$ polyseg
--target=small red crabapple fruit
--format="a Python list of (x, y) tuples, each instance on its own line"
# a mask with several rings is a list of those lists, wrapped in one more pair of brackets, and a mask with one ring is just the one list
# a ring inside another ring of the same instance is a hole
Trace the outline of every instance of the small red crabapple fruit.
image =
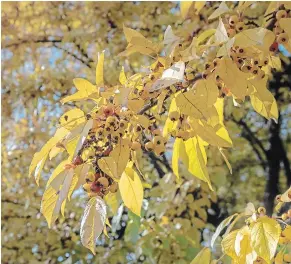
[(279, 46), (278, 42), (274, 42), (270, 47), (269, 49), (271, 52), (275, 52), (278, 51), (278, 46)]
[(83, 161), (81, 157), (80, 156), (76, 156), (73, 161), (73, 165), (77, 165), (75, 166), (83, 164)]

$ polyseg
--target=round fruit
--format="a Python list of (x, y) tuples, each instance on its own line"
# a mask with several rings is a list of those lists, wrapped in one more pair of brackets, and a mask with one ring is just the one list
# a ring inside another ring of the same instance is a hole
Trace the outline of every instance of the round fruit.
[(96, 136), (98, 137), (102, 137), (104, 135), (104, 131), (103, 128), (98, 128), (96, 131)]
[(83, 189), (87, 192), (90, 190), (91, 186), (91, 184), (89, 183), (87, 183), (83, 185)]
[(244, 30), (245, 26), (246, 25), (242, 22), (238, 22), (237, 24), (236, 22), (235, 29), (239, 32), (240, 32)]
[(135, 141), (133, 143), (132, 141), (131, 149), (133, 150), (137, 150), (141, 148), (141, 144), (139, 142)]
[(275, 199), (276, 199), (277, 202), (281, 202), (281, 195), (277, 195)]
[(73, 164), (77, 166), (77, 165), (81, 165), (83, 162), (82, 158), (80, 156), (76, 156), (74, 159)]
[(154, 147), (154, 144), (151, 142), (147, 142), (145, 145), (145, 149), (148, 151), (152, 151)]
[(112, 193), (118, 192), (117, 191), (118, 189), (118, 185), (115, 181), (113, 184), (109, 186), (108, 190)]
[(270, 46), (269, 50), (272, 52), (274, 52), (278, 51), (278, 46), (279, 46), (277, 42), (275, 42)]
[(232, 27), (233, 26), (239, 22), (239, 17), (236, 15), (234, 15), (230, 17), (229, 19), (229, 23)]
[(286, 18), (287, 17), (287, 13), (286, 10), (279, 10), (276, 14), (276, 19), (279, 20), (282, 18)]
[(264, 215), (266, 214), (266, 209), (263, 207), (259, 207), (258, 209), (258, 213)]
[(97, 182), (93, 182), (91, 185), (90, 190), (93, 192), (97, 193), (101, 191), (102, 190), (102, 186)]
[(288, 219), (288, 215), (285, 213), (283, 213), (282, 216), (281, 216), (283, 221), (287, 220)]
[(258, 74), (260, 69), (258, 68), (260, 67), (255, 66), (254, 67), (253, 66), (251, 70), (252, 74), (257, 75)]
[(121, 129), (125, 129), (126, 128), (128, 123), (124, 120), (120, 120), (119, 124), (119, 128)]
[(252, 68), (250, 65), (243, 65), (240, 69), (241, 71), (246, 73), (251, 72)]
[(86, 180), (87, 183), (90, 182), (94, 181), (95, 179), (94, 173), (93, 172), (89, 172), (87, 175)]
[(111, 116), (113, 114), (114, 110), (113, 111), (113, 106), (106, 106), (101, 110), (103, 110), (103, 114), (107, 117), (107, 116)]
[(159, 146), (159, 145), (163, 145), (164, 143), (164, 138), (161, 136), (155, 136), (153, 139), (153, 144)]
[(171, 121), (175, 121), (179, 119), (180, 115), (178, 111), (174, 111), (169, 113), (169, 117)]
[(288, 37), (287, 33), (282, 33), (278, 35), (277, 38), (277, 42), (280, 44), (284, 44), (288, 42)]
[(99, 184), (106, 188), (107, 186), (108, 188), (109, 183), (108, 179), (106, 177), (102, 177), (98, 179)]
[(235, 51), (240, 55), (244, 55), (245, 51), (244, 49), (240, 47), (241, 48), (239, 48)]

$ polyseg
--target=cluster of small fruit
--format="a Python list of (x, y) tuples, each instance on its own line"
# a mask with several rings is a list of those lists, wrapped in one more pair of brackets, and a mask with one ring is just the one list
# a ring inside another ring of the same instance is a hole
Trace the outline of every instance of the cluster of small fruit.
[(186, 140), (193, 136), (193, 130), (191, 130), (191, 128), (186, 117), (187, 116), (182, 115), (177, 111), (174, 111), (170, 112), (168, 117), (172, 122), (176, 122), (175, 127), (175, 131), (174, 129), (171, 133), (171, 136), (179, 138), (181, 138), (184, 140)]
[(96, 196), (98, 196), (102, 197), (109, 193), (109, 192), (113, 193), (117, 192), (118, 188), (118, 184), (114, 181), (108, 176), (104, 174), (89, 172), (86, 179), (86, 184), (83, 185), (84, 190), (88, 193), (89, 198)]
[(246, 29), (247, 29), (247, 25), (243, 22), (243, 18), (241, 16), (235, 15), (233, 15), (229, 17), (227, 23), (224, 24), (226, 30), (228, 35), (231, 39), (233, 37), (238, 33), (239, 33)]
[(276, 37), (276, 41), (278, 44), (282, 44), (282, 45), (286, 44), (289, 40), (287, 33), (280, 27), (280, 20), (284, 18), (290, 17), (291, 15), (290, 10), (278, 10), (275, 15), (276, 21), (273, 30), (274, 34), (275, 32)]

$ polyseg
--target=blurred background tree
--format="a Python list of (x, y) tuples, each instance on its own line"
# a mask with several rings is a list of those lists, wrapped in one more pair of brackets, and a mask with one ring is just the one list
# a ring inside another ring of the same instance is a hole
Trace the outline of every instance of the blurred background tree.
[[(209, 149), (209, 171), (218, 195), (209, 192), (208, 187), (184, 172), (182, 184), (176, 184), (169, 165), (170, 156), (156, 157), (150, 154), (144, 157), (143, 167), (151, 186), (145, 193), (143, 219), (138, 219), (117, 201), (111, 207), (112, 229), (108, 230), (110, 239), (103, 236), (99, 239), (96, 258), (80, 244), (79, 224), (84, 205), (87, 198), (82, 190), (75, 193), (63, 218), (50, 230), (39, 211), (41, 194), (45, 185), (41, 180), (39, 189), (27, 176), (29, 164), (33, 155), (53, 133), (59, 116), (75, 104), (63, 106), (59, 103), (60, 98), (74, 91), (72, 80), (77, 76), (93, 80), (98, 52), (106, 49), (105, 81), (110, 84), (116, 83), (122, 65), (130, 75), (141, 69), (140, 65), (150, 65), (150, 59), (139, 55), (132, 55), (130, 60), (117, 58), (117, 54), (125, 49), (126, 43), (122, 28), (123, 24), (140, 31), (144, 36), (156, 40), (162, 40), (165, 29), (169, 25), (181, 35), (195, 36), (204, 28), (216, 28), (205, 19), (220, 3), (209, 2), (200, 14), (185, 22), (179, 14), (179, 3), (175, 2), (7, 2), (2, 4), (2, 75), (2, 250), (2, 263), (189, 263), (203, 245), (208, 245), (213, 231), (220, 221), (230, 214), (242, 210), (249, 201), (263, 201), (269, 213), (273, 210), (274, 196), (291, 184), (290, 103), (291, 71), (289, 59), (282, 61), (283, 71), (273, 72), (273, 79), (269, 85), (278, 102), (280, 117), (278, 124), (266, 120), (253, 111), (249, 103), (228, 116), (227, 110), (234, 107), (230, 99), (226, 105), (226, 119), (235, 147), (227, 153), (233, 168), (233, 175), (229, 172), (217, 150)], [(267, 7), (267, 3), (263, 3), (250, 10), (249, 21), (262, 17)], [(43, 168), (47, 178), (55, 165), (55, 161)], [(229, 6), (238, 4), (232, 1)]]

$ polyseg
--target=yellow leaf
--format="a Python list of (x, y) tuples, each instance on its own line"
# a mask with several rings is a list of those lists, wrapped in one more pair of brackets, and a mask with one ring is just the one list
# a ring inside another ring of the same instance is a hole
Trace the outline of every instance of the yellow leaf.
[(127, 79), (124, 71), (124, 67), (123, 66), (119, 76), (119, 81), (122, 85), (126, 85), (125, 84), (127, 81)]
[(275, 264), (284, 264), (284, 250), (280, 250), (276, 255), (275, 260)]
[(80, 234), (82, 245), (91, 250), (91, 251), (95, 256), (95, 247), (96, 239), (99, 237), (103, 230), (105, 225), (106, 213), (106, 206), (104, 202), (101, 198), (97, 196), (90, 199), (84, 211), (84, 214), (82, 218), (80, 230)]
[(271, 31), (264, 28), (259, 27), (259, 28), (248, 29), (243, 31), (243, 32), (236, 34), (235, 39), (234, 45), (237, 46), (237, 45), (244, 48), (249, 47), (255, 47), (260, 50), (265, 52), (269, 52), (269, 49), (275, 39), (275, 34)]
[(204, 118), (206, 119), (210, 116), (212, 112), (210, 111), (213, 107), (213, 105), (216, 101), (218, 96), (218, 88), (213, 80), (198, 80), (195, 84), (192, 90), (182, 93), (177, 94), (176, 99), (176, 103), (178, 108), (182, 114), (188, 115), (194, 117), (198, 119)]
[(188, 15), (188, 13), (191, 7), (194, 3), (193, 1), (181, 1), (180, 4), (180, 12), (183, 19), (186, 19)]
[(191, 262), (190, 264), (209, 264), (211, 259), (211, 252), (209, 248), (203, 248)]
[(215, 128), (214, 128), (203, 121), (195, 119), (189, 119), (189, 123), (191, 127), (201, 139), (213, 146), (224, 147), (229, 148), (227, 147), (232, 147), (232, 143), (231, 139), (230, 139), (227, 131), (224, 127), (220, 125)]
[[(57, 176), (46, 189), (43, 195), (41, 205), (41, 211), (48, 223), (48, 226), (51, 227), (51, 226), (57, 218), (60, 212), (62, 204), (67, 197), (68, 193), (72, 180), (74, 172), (74, 170), (73, 169), (69, 169), (64, 171)], [(58, 184), (58, 189), (57, 187)]]
[(200, 45), (199, 44), (204, 42), (205, 40), (209, 38), (216, 33), (216, 30), (214, 29), (210, 29), (203, 31), (198, 37), (196, 43), (196, 45)]
[(208, 20), (216, 18), (229, 11), (230, 11), (230, 10), (226, 4), (225, 2), (221, 2), (220, 6), (209, 16)]
[(131, 99), (133, 100), (128, 100), (128, 108), (134, 112), (136, 113), (143, 107), (144, 103), (145, 103), (143, 99)]
[(104, 173), (108, 175), (112, 178), (117, 180), (120, 176), (118, 177), (117, 169), (117, 165), (114, 159), (115, 158), (109, 157), (104, 157), (98, 160), (98, 166)]
[(71, 131), (72, 129), (76, 127), (82, 123), (84, 123), (86, 119), (85, 116), (84, 112), (80, 109), (76, 108), (73, 109), (68, 111), (61, 116), (59, 120), (59, 125)]
[(36, 183), (38, 184), (36, 185), (39, 185), (39, 181), (41, 173), (42, 170), (47, 159), (47, 155), (48, 156), (47, 154), (37, 165), (35, 171), (35, 175), (34, 175)]
[(274, 97), (271, 92), (267, 89), (267, 78), (265, 78), (261, 80), (248, 80), (251, 86), (255, 89), (254, 93), (250, 95), (251, 103), (255, 110), (257, 112), (263, 116), (268, 119), (273, 118), (276, 120), (278, 119), (278, 110), (276, 101)]
[(195, 1), (195, 13), (198, 14), (199, 14), (201, 10), (202, 10), (205, 5), (206, 1)]
[(139, 177), (135, 171), (131, 168), (127, 167), (121, 177), (119, 183), (119, 188), (122, 199), (126, 207), (138, 216), (140, 216), (143, 198), (143, 189), (142, 184)]
[(223, 252), (229, 256), (235, 261), (239, 258), (238, 257), (236, 254), (235, 249), (235, 242), (238, 231), (239, 230), (235, 230), (224, 237), (221, 243), (222, 248)]
[(120, 141), (111, 152), (110, 155), (110, 157), (114, 159), (116, 166), (116, 171), (117, 175), (115, 175), (115, 178), (120, 178), (125, 169), (129, 159), (130, 154), (129, 141), (130, 140), (125, 139), (121, 139)]
[(208, 183), (209, 188), (213, 191), (211, 184), (206, 166), (202, 153), (200, 148), (203, 148), (203, 146), (199, 145), (196, 137), (192, 138), (191, 138), (184, 142), (185, 144), (186, 152), (188, 156), (189, 160), (188, 168), (189, 172), (193, 174), (196, 177)]
[(247, 82), (248, 74), (243, 72), (239, 70), (237, 66), (232, 60), (228, 58), (224, 58), (219, 61), (217, 68), (217, 73), (223, 81), (224, 82), (226, 86), (236, 98), (241, 99), (243, 100), (247, 92)]
[(228, 226), (233, 219), (237, 214), (233, 214), (235, 215), (232, 215), (222, 221), (216, 229), (216, 230), (212, 237), (211, 242), (211, 246), (213, 249), (214, 243), (215, 241), (220, 234), (223, 229)]
[(104, 51), (100, 53), (98, 53), (98, 62), (96, 68), (96, 85), (98, 86), (102, 86), (104, 83), (104, 75), (103, 71), (104, 65), (104, 55), (105, 51)]
[(33, 171), (34, 171), (36, 167), (43, 158), (47, 156), (51, 149), (62, 139), (67, 135), (69, 131), (67, 129), (63, 128), (59, 128), (56, 132), (54, 136), (44, 145), (40, 151), (34, 154), (32, 161), (29, 168), (29, 175), (30, 177)]
[[(174, 127), (177, 122), (175, 121), (176, 122), (171, 121), (169, 117), (168, 117), (163, 128), (163, 135), (164, 137), (168, 137), (168, 134), (173, 131)], [(171, 101), (170, 107), (169, 109), (169, 113), (171, 112), (178, 111), (178, 108), (177, 107), (175, 98), (174, 97)]]
[(86, 99), (91, 95), (94, 93), (97, 93), (98, 91), (95, 85), (92, 84), (88, 81), (84, 79), (80, 78), (75, 78), (73, 81), (78, 91), (75, 94), (71, 95), (68, 96), (62, 99), (61, 102), (63, 104), (72, 101), (78, 101)]
[(271, 259), (274, 257), (281, 232), (281, 228), (277, 221), (273, 219), (266, 216), (262, 217), (260, 217), (257, 221), (251, 224), (251, 244), (256, 253), (268, 263), (271, 263)]
[(185, 165), (189, 164), (188, 158), (185, 147), (184, 142), (181, 138), (176, 138), (173, 147), (172, 162), (172, 166), (174, 174), (179, 178), (179, 159), (181, 159)]

